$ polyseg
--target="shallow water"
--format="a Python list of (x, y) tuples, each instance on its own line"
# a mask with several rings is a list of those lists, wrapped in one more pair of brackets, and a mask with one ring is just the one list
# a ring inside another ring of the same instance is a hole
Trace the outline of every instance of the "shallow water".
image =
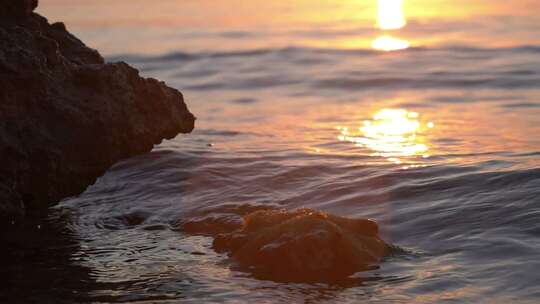
[[(537, 19), (507, 16), (473, 21), (480, 24), (469, 36), (464, 27), (473, 22), (448, 21), (438, 29), (436, 23), (410, 25), (425, 42), (403, 51), (385, 53), (361, 47), (334, 46), (333, 42), (357, 35), (351, 30), (306, 27), (302, 31), (285, 33), (271, 27), (262, 36), (258, 29), (192, 31), (177, 29), (178, 40), (172, 39), (168, 30), (148, 28), (149, 34), (134, 32), (132, 37), (160, 37), (162, 44), (141, 50), (114, 42), (118, 34), (112, 30), (92, 40), (98, 30), (84, 24), (74, 28), (89, 43), (115, 45), (104, 51), (109, 61), (124, 60), (140, 69), (143, 75), (156, 77), (181, 90), (197, 119), (196, 131), (162, 143), (150, 153), (118, 163), (83, 194), (66, 200), (52, 210), (48, 223), (59, 223), (70, 240), (65, 260), (45, 260), (40, 269), (84, 273), (70, 289), (79, 289), (77, 301), (153, 303), (186, 302), (330, 302), (421, 303), (450, 302), (493, 303), (535, 303), (540, 297), (537, 285), (540, 280), (540, 107), (540, 43), (531, 39), (538, 27)], [(351, 217), (367, 217), (377, 220), (384, 240), (404, 249), (405, 253), (387, 258), (377, 270), (359, 273), (361, 284), (289, 284), (258, 280), (233, 269), (229, 260), (211, 250), (211, 237), (186, 235), (179, 226), (202, 211), (218, 213), (240, 205), (279, 207), (289, 209), (308, 207)], [(503, 34), (514, 38), (499, 45), (471, 43), (493, 39), (500, 28), (496, 20), (513, 21)], [(31, 290), (36, 297), (50, 294), (51, 286)], [(431, 42), (430, 37), (447, 34), (447, 43)], [(385, 116), (383, 109), (406, 109)], [(58, 293), (67, 297), (70, 292), (59, 289)], [(219, 46), (204, 49), (213, 42)]]

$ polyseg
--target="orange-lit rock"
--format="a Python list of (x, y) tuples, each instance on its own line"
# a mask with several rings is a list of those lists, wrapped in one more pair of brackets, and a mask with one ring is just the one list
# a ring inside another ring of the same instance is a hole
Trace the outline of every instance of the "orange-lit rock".
[(302, 209), (290, 212), (282, 210), (264, 210), (251, 213), (245, 216), (243, 227), (233, 232), (221, 234), (216, 237), (213, 244), (214, 249), (219, 252), (227, 252), (239, 265), (243, 269), (252, 273), (257, 277), (278, 281), (289, 282), (326, 282), (344, 279), (357, 272), (370, 269), (379, 263), (384, 256), (388, 254), (390, 248), (378, 235), (378, 227), (376, 223), (370, 220), (360, 219), (350, 219), (308, 209)]

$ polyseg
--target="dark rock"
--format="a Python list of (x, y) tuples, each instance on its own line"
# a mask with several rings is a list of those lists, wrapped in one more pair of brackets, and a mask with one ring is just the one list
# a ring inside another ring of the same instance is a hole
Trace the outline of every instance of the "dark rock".
[(194, 126), (194, 117), (186, 107), (181, 93), (154, 79), (141, 78), (137, 70), (124, 63), (106, 63), (97, 51), (89, 48), (67, 31), (63, 23), (49, 24), (46, 19), (31, 11), (37, 6), (37, 0), (0, 0), (0, 160), (0, 219), (4, 221), (30, 213), (38, 213), (65, 197), (79, 194), (114, 163), (124, 158), (149, 151), (164, 139), (174, 138), (178, 133), (190, 133)]
[(17, 21), (21, 22), (25, 20), (33, 11), (38, 5), (38, 0), (0, 0), (0, 8), (2, 8), (0, 11), (0, 22), (13, 22)]

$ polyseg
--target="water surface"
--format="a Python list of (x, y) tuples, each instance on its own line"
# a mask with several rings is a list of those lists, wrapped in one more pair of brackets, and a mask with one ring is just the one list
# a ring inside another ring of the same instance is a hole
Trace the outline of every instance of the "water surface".
[[(537, 3), (533, 1), (467, 1), (468, 7), (424, 1), (406, 4), (408, 26), (390, 33), (411, 43), (409, 48), (394, 52), (372, 50), (371, 42), (384, 33), (374, 27), (374, 5), (365, 1), (280, 1), (239, 5), (232, 9), (229, 1), (164, 1), (160, 4), (134, 1), (80, 3), (49, 0), (40, 9), (54, 20), (61, 19), (90, 45), (99, 48), (110, 61), (124, 60), (140, 69), (143, 75), (158, 78), (183, 91), (190, 109), (198, 117), (196, 131), (159, 145), (150, 153), (118, 163), (81, 196), (65, 200), (50, 212), (53, 224), (61, 213), (63, 226), (75, 243), (64, 262), (45, 263), (44, 269), (86, 269), (89, 279), (80, 279), (80, 301), (153, 303), (186, 302), (316, 302), (433, 303), (456, 302), (483, 303), (535, 303), (540, 296), (536, 283), (540, 281), (540, 176), (540, 47)], [(287, 284), (253, 279), (249, 274), (233, 271), (227, 258), (211, 250), (211, 238), (185, 234), (178, 225), (201, 211), (219, 212), (240, 205), (273, 206), (289, 209), (308, 207), (351, 217), (369, 217), (379, 222), (385, 240), (406, 250), (407, 254), (390, 257), (375, 270), (358, 274), (363, 284)], [(51, 289), (37, 289), (31, 291), (45, 296)]]

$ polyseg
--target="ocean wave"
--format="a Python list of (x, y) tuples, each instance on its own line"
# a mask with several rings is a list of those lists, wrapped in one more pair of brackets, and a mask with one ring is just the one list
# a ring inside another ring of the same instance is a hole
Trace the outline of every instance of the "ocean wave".
[[(106, 58), (109, 61), (147, 62), (156, 62), (163, 61), (167, 62), (174, 61), (188, 61), (204, 59), (237, 57), (244, 58), (263, 56), (270, 54), (275, 54), (287, 57), (296, 54), (321, 54), (344, 55), (361, 55), (384, 56), (386, 53), (366, 48), (347, 49), (341, 48), (316, 48), (291, 46), (289, 47), (252, 49), (242, 50), (222, 51), (210, 52), (206, 51), (198, 52), (186, 52), (178, 51), (165, 54), (152, 55), (132, 54), (121, 54), (111, 55)], [(447, 52), (455, 54), (483, 54), (487, 55), (492, 54), (531, 53), (533, 54), (540, 53), (540, 46), (532, 45), (525, 45), (509, 47), (491, 48), (486, 48), (455, 45), (446, 45), (448, 46), (428, 47), (412, 47), (401, 52), (413, 53), (422, 52)]]
[[(380, 89), (411, 90), (421, 90), (434, 88), (467, 90), (488, 89), (511, 91), (537, 89), (540, 78), (540, 65), (530, 64), (540, 47), (532, 46), (521, 46), (510, 48), (477, 48), (457, 46), (435, 48), (420, 47), (404, 50), (399, 63), (389, 54), (367, 49), (345, 49), (293, 47), (193, 53), (179, 52), (155, 56), (125, 55), (109, 58), (113, 60), (126, 60), (140, 68), (144, 73), (160, 75), (169, 83), (175, 84), (187, 92), (209, 92), (246, 91), (250, 92), (263, 89), (279, 89), (292, 96), (313, 95), (320, 95), (326, 92), (355, 92)], [(443, 100), (433, 100), (443, 102), (479, 102), (469, 94), (463, 98), (455, 98), (449, 101)], [(245, 100), (252, 101), (251, 97), (239, 101), (245, 105)], [(448, 63), (442, 66), (437, 63), (444, 61)]]

